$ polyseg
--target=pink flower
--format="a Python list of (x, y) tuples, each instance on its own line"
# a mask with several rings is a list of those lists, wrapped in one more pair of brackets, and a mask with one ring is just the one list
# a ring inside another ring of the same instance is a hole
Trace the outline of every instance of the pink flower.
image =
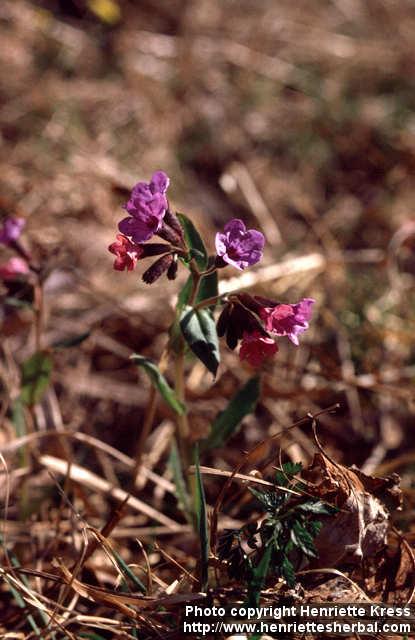
[(126, 269), (131, 272), (135, 268), (137, 261), (143, 254), (143, 250), (141, 246), (135, 244), (122, 234), (116, 234), (116, 241), (109, 246), (108, 250), (116, 256), (113, 267), (117, 270), (122, 271)]
[(265, 324), (266, 330), (279, 336), (287, 336), (295, 345), (299, 345), (298, 335), (307, 330), (309, 326), (309, 322), (312, 312), (311, 308), (315, 301), (313, 298), (306, 298), (295, 304), (281, 304), (271, 307), (263, 307), (260, 311), (260, 315)]
[(247, 230), (245, 225), (242, 220), (236, 219), (232, 219), (225, 225), (223, 233), (216, 233), (215, 243), (217, 254), (223, 261), (241, 270), (253, 265), (261, 260), (265, 241), (264, 235), (260, 232), (256, 230)]
[(151, 238), (160, 228), (165, 214), (168, 207), (168, 203), (165, 194), (169, 185), (169, 177), (162, 170), (154, 173), (149, 183), (140, 182), (135, 185), (132, 191), (129, 199), (124, 208), (128, 213), (130, 217), (125, 218), (119, 223), (118, 227), (121, 232), (127, 236), (131, 237), (134, 242), (144, 242)]
[(256, 368), (260, 367), (264, 361), (274, 355), (278, 350), (277, 344), (270, 338), (263, 335), (258, 331), (251, 333), (244, 332), (240, 348), (239, 355), (241, 361), (247, 361), (252, 366)]
[(19, 257), (12, 257), (5, 263), (0, 266), (0, 278), (6, 281), (15, 279), (22, 275), (26, 275), (30, 272), (29, 267), (25, 260)]
[(0, 244), (8, 245), (16, 241), (19, 237), (26, 223), (24, 219), (19, 217), (14, 217), (10, 216), (5, 219), (2, 227), (0, 230)]

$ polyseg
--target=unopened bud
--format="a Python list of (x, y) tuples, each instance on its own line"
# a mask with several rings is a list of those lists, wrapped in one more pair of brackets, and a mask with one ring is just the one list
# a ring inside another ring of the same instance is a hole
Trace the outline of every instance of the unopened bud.
[(173, 280), (176, 278), (177, 274), (178, 266), (177, 255), (173, 255), (173, 261), (169, 267), (167, 273), (167, 277), (169, 280)]
[(157, 232), (157, 235), (173, 245), (180, 245), (182, 242), (181, 236), (172, 228), (166, 224), (163, 219), (163, 222), (160, 228)]
[(142, 247), (143, 253), (141, 254), (141, 258), (149, 257), (159, 255), (166, 253), (170, 251), (170, 245), (162, 243), (149, 243), (147, 244), (140, 244), (141, 249)]
[(154, 283), (163, 273), (167, 271), (172, 264), (174, 260), (173, 254), (166, 254), (160, 258), (149, 267), (144, 273), (142, 277), (143, 281), (148, 284)]
[(174, 230), (182, 240), (183, 238), (183, 230), (179, 221), (175, 213), (168, 208), (165, 214), (164, 218), (164, 222)]

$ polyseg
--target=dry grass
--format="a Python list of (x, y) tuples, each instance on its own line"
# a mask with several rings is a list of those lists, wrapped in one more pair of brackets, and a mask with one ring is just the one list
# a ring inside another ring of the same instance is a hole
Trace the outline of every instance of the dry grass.
[[(414, 421), (415, 185), (414, 47), (415, 7), (409, 0), (302, 2), (191, 0), (120, 2), (121, 20), (110, 25), (80, 0), (62, 3), (3, 0), (0, 9), (0, 47), (3, 63), (0, 81), (1, 179), (3, 212), (27, 217), (26, 240), (40, 263), (49, 266), (40, 339), (43, 349), (71, 335), (91, 332), (82, 345), (55, 353), (52, 383), (41, 402), (19, 417), (13, 409), (20, 390), (20, 365), (37, 348), (32, 311), (3, 305), (0, 374), (2, 400), (0, 429), (2, 524), (0, 635), (7, 639), (99, 637), (135, 638), (138, 627), (145, 637), (182, 637), (170, 628), (171, 609), (202, 598), (196, 585), (198, 544), (176, 501), (168, 459), (175, 418), (162, 402), (156, 406), (153, 429), (145, 445), (143, 465), (128, 503), (121, 508), (134, 464), (134, 452), (146, 409), (149, 384), (128, 359), (133, 351), (158, 360), (163, 352), (179, 284), (155, 284), (150, 290), (136, 275), (113, 272), (107, 246), (112, 241), (127, 189), (161, 167), (172, 177), (170, 196), (178, 210), (189, 214), (213, 247), (214, 232), (232, 217), (242, 217), (265, 233), (269, 241), (262, 266), (238, 276), (229, 270), (222, 292), (245, 288), (286, 302), (312, 295), (318, 310), (299, 350), (283, 343), (274, 364), (265, 371), (260, 404), (228, 446), (204, 457), (207, 503), (213, 506), (228, 474), (240, 463), (241, 454), (264, 440), (227, 493), (218, 527), (240, 526), (252, 516), (243, 480), (255, 469), (267, 480), (282, 448), (284, 458), (308, 465), (316, 449), (307, 417), (339, 402), (339, 410), (319, 416), (319, 437), (332, 458), (371, 474), (400, 473), (406, 502), (395, 523), (412, 546), (415, 538), (413, 469), (415, 461)], [(195, 440), (207, 435), (212, 419), (250, 375), (233, 354), (226, 352), (215, 384), (199, 362), (189, 361), (187, 375), (191, 430)], [(369, 592), (361, 573), (352, 569), (346, 577)], [(217, 585), (217, 598), (227, 600), (226, 583)], [(299, 419), (300, 423), (277, 439), (271, 437)], [(146, 595), (139, 594), (137, 579), (146, 587)]]

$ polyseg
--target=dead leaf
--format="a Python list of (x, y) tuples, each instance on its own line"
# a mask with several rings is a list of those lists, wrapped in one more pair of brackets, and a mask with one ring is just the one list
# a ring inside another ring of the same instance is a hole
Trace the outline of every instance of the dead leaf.
[(397, 477), (385, 478), (372, 478), (353, 468), (347, 468), (331, 461), (321, 453), (316, 454), (307, 476), (313, 476), (314, 484), (309, 490), (319, 497), (337, 506), (341, 510), (336, 515), (325, 519), (323, 527), (315, 541), (319, 556), (312, 566), (329, 566), (333, 567), (346, 562), (357, 563), (374, 556), (386, 547), (386, 539), (389, 528), (389, 510), (385, 503), (400, 506), (400, 491)]

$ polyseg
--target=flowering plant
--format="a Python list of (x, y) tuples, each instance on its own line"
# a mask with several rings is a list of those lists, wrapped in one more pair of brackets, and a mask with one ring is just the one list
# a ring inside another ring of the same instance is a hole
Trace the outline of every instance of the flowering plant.
[[(179, 447), (185, 467), (190, 463), (193, 445), (186, 410), (185, 387), (185, 357), (191, 351), (215, 377), (220, 361), (219, 338), (224, 338), (229, 349), (234, 350), (239, 346), (239, 359), (255, 372), (254, 380), (258, 381), (258, 371), (278, 353), (276, 338), (287, 337), (294, 345), (299, 346), (299, 336), (308, 328), (314, 302), (313, 298), (305, 298), (295, 303), (284, 303), (243, 292), (219, 295), (218, 274), (227, 266), (241, 271), (258, 263), (263, 257), (265, 237), (260, 231), (248, 228), (241, 219), (232, 219), (215, 236), (216, 255), (209, 256), (202, 238), (193, 223), (187, 216), (174, 212), (166, 196), (171, 179), (162, 171), (156, 171), (149, 182), (140, 182), (135, 185), (124, 208), (129, 215), (119, 223), (116, 239), (108, 248), (115, 255), (114, 270), (133, 272), (143, 261), (152, 260), (141, 277), (148, 285), (153, 283), (165, 274), (170, 281), (176, 278), (179, 264), (188, 271), (188, 277), (178, 297), (176, 316), (171, 327), (168, 348), (175, 358), (175, 388), (171, 388), (164, 376), (166, 358), (159, 366), (140, 355), (133, 356), (135, 363), (145, 369), (154, 384), (154, 388), (140, 438), (142, 443), (151, 427), (157, 389), (177, 415)], [(244, 399), (247, 414), (255, 406), (259, 393), (259, 384), (249, 385), (249, 394)], [(216, 432), (220, 429), (214, 425), (207, 444), (220, 441), (222, 436)], [(237, 426), (231, 410), (225, 413), (228, 430)], [(158, 237), (165, 242), (153, 242)], [(139, 466), (140, 453), (137, 459), (137, 470)]]

